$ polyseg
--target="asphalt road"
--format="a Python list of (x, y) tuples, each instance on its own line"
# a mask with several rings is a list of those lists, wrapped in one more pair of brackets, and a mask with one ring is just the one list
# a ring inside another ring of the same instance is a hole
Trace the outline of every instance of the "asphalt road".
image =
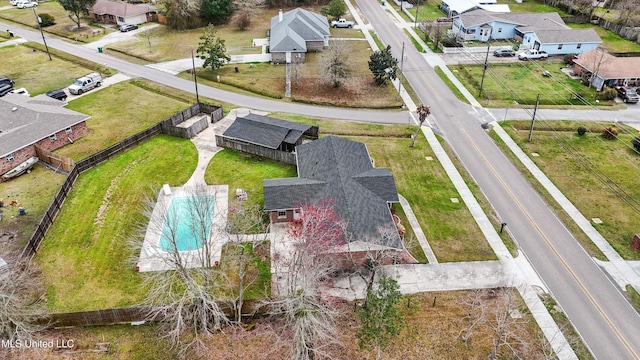
[[(198, 89), (199, 95), (205, 97), (253, 109), (271, 112), (286, 112), (315, 117), (352, 120), (382, 123), (408, 123), (410, 114), (406, 111), (375, 111), (314, 106), (295, 103), (289, 103), (248, 96), (222, 90), (199, 84)], [(173, 76), (162, 71), (128, 62), (108, 55), (104, 53), (98, 53), (97, 49), (91, 49), (79, 43), (75, 44), (46, 35), (46, 41), (49, 47), (58, 49), (106, 66), (113, 68), (129, 76), (142, 78), (160, 83), (178, 89), (195, 93), (195, 87), (193, 82)], [(0, 29), (11, 29), (15, 35), (31, 41), (42, 43), (42, 39), (39, 32), (24, 29), (0, 21)]]
[[(406, 43), (405, 75), (423, 102), (430, 105), (435, 123), (503, 220), (514, 237), (598, 359), (640, 359), (640, 337), (636, 334), (640, 328), (640, 317), (601, 270), (583, 250), (518, 171), (500, 151), (479, 125), (489, 119), (479, 115), (473, 108), (457, 100), (412, 45), (411, 41), (395, 26), (377, 2), (370, 0), (359, 0), (357, 4), (375, 28), (384, 43), (391, 44), (396, 57), (400, 58), (401, 43)], [(408, 113), (327, 108), (272, 101), (236, 94), (200, 85), (199, 90), (201, 95), (214, 99), (261, 110), (295, 113), (310, 116), (388, 123), (407, 123)], [(114, 68), (126, 74), (147, 79), (193, 93), (193, 83), (150, 68), (129, 63), (85, 47), (48, 37), (47, 42), (50, 46)], [(4, 29), (11, 29), (17, 35), (32, 41), (41, 42), (40, 34), (1, 23)]]
[(405, 76), (424, 103), (431, 105), (432, 119), (491, 203), (525, 254), (567, 314), (594, 354), (599, 359), (640, 359), (640, 317), (617, 288), (587, 254), (520, 173), (497, 147), (480, 125), (492, 119), (483, 109), (475, 109), (457, 100), (433, 70), (428, 67), (409, 39), (393, 22), (376, 0), (357, 0), (360, 10), (374, 27), (383, 43), (391, 45), (395, 56), (400, 59), (402, 45), (404, 41), (406, 59), (404, 63)]

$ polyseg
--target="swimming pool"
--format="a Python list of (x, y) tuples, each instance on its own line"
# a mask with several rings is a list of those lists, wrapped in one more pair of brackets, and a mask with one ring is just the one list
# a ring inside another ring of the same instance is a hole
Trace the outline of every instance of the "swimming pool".
[(195, 250), (201, 248), (203, 243), (208, 241), (214, 213), (214, 196), (182, 196), (172, 198), (166, 213), (162, 228), (162, 232), (159, 244), (160, 249), (167, 252), (173, 251), (175, 242), (175, 248), (179, 251), (186, 251)]

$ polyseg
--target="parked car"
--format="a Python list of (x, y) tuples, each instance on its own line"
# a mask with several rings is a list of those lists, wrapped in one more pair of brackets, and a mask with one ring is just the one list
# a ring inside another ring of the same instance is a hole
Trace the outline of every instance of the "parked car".
[(440, 17), (436, 19), (436, 22), (453, 22), (453, 18), (441, 17)]
[(133, 30), (138, 29), (138, 25), (134, 24), (123, 24), (119, 27), (119, 31), (122, 32), (127, 32)]
[(4, 84), (6, 85), (0, 85), (0, 97), (2, 97), (4, 96), (13, 90), (13, 86), (12, 85), (8, 85)]
[(87, 75), (79, 78), (72, 84), (68, 88), (69, 92), (75, 95), (79, 95), (96, 87), (100, 87), (102, 83), (102, 76), (98, 73), (91, 73)]
[(349, 21), (341, 18), (342, 19), (335, 20), (331, 22), (331, 27), (336, 28), (351, 28), (354, 26), (354, 22), (353, 21)]
[(37, 7), (38, 5), (38, 3), (37, 2), (27, 1), (17, 2), (17, 8), (24, 9), (24, 8), (28, 8)]
[(15, 94), (22, 95), (26, 95), (24, 96), (30, 97), (30, 95), (26, 88), (18, 88), (10, 91), (10, 93)]
[(526, 60), (543, 59), (548, 58), (548, 54), (544, 51), (540, 51), (531, 49), (532, 50), (527, 50), (519, 54), (518, 57), (521, 60)]
[(618, 94), (623, 100), (623, 102), (628, 103), (638, 103), (640, 100), (640, 96), (638, 96), (637, 91), (632, 88), (624, 86), (617, 86), (616, 89), (618, 93)]
[(516, 55), (516, 52), (510, 49), (498, 49), (494, 51), (493, 55), (497, 57), (512, 57)]
[(15, 83), (14, 81), (9, 78), (5, 76), (0, 76), (0, 85), (11, 85), (13, 88), (13, 86)]
[(67, 95), (64, 89), (55, 89), (57, 90), (53, 90), (46, 93), (46, 96), (62, 101), (66, 101), (67, 97)]

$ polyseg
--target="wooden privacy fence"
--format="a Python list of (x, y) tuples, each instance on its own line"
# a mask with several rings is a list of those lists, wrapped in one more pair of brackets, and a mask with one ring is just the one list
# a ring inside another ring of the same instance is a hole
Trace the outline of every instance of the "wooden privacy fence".
[[(150, 316), (157, 310), (162, 310), (161, 307), (131, 307), (127, 308), (116, 308), (90, 311), (48, 314), (38, 320), (39, 324), (46, 325), (52, 328), (80, 326), (91, 326), (138, 322), (143, 321), (157, 322), (163, 320), (159, 317), (153, 318)], [(264, 309), (259, 308), (260, 303), (256, 300), (247, 300), (243, 302), (242, 313), (246, 316), (250, 316), (265, 313)], [(230, 318), (234, 317), (233, 304), (230, 302), (220, 302), (219, 306), (226, 316)]]
[[(30, 239), (22, 251), (22, 256), (31, 257), (37, 252), (37, 250), (71, 190), (79, 174), (94, 167), (105, 161), (162, 133), (163, 131), (163, 123), (171, 124), (164, 127), (177, 125), (191, 117), (203, 112), (214, 114), (221, 116), (223, 112), (220, 107), (200, 103), (191, 106), (179, 112), (149, 128), (140, 132), (102, 150), (78, 162), (71, 168), (69, 173), (35, 229)], [(204, 126), (199, 120), (199, 126)]]
[(216, 145), (222, 147), (236, 150), (281, 162), (287, 164), (296, 165), (296, 155), (297, 154), (268, 148), (258, 145), (238, 141), (224, 136), (216, 135)]
[(71, 158), (66, 157), (56, 154), (55, 154), (36, 145), (34, 145), (36, 156), (42, 161), (54, 167), (62, 169), (66, 171), (71, 171), (75, 163)]

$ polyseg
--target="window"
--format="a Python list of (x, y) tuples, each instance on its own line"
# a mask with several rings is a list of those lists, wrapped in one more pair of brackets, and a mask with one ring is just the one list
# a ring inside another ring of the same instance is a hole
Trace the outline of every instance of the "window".
[(125, 19), (122, 17), (118, 17), (118, 22), (123, 23), (125, 22)]
[(558, 49), (562, 49), (563, 45), (564, 44), (559, 44), (558, 47)]
[(8, 154), (10, 155), (7, 155), (5, 159), (6, 159), (7, 162), (10, 162), (14, 160), (14, 158), (13, 154)]
[(72, 128), (70, 127), (65, 129), (66, 134), (71, 134), (72, 132)]
[(284, 210), (279, 210), (278, 212), (277, 210), (277, 215), (278, 219), (281, 219), (286, 218), (286, 211)]
[(52, 142), (57, 140), (57, 138), (56, 134), (52, 134), (54, 135), (49, 136), (50, 141), (52, 141)]
[(501, 33), (502, 32), (502, 28), (500, 28), (502, 27), (498, 28), (498, 33)]
[(578, 49), (580, 49), (582, 44), (580, 43), (578, 43), (576, 47)]

